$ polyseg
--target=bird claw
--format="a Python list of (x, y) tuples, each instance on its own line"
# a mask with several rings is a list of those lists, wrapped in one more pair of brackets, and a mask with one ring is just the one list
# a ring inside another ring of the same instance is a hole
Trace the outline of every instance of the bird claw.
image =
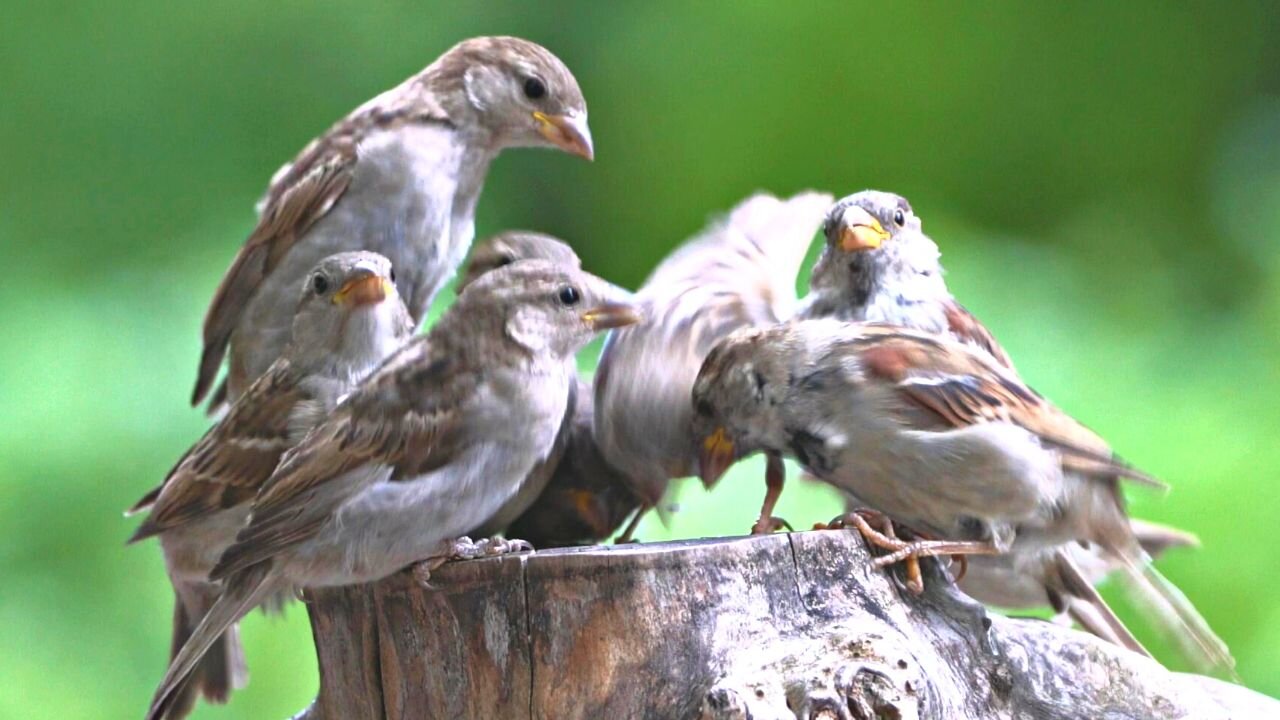
[(783, 529), (793, 532), (794, 530), (791, 524), (784, 519), (772, 516), (767, 517), (761, 517), (753, 526), (751, 530), (751, 535), (759, 535), (770, 534)]
[[(961, 566), (959, 577), (963, 577), (967, 567), (965, 556), (973, 554), (998, 554), (999, 550), (990, 542), (934, 540), (925, 538), (906, 541), (899, 539), (895, 533), (893, 524), (887, 516), (869, 509), (859, 509), (837, 518), (826, 525), (826, 529), (838, 529), (853, 525), (870, 545), (890, 552), (873, 560), (875, 567), (885, 567), (899, 563), (903, 564), (907, 580), (901, 582), (901, 586), (916, 596), (924, 592), (923, 579), (919, 564), (919, 558), (945, 556), (959, 560)], [(882, 530), (875, 530), (867, 521), (868, 517), (881, 523)]]
[(429, 582), (432, 573), (448, 562), (469, 560), (521, 552), (532, 552), (536, 550), (530, 542), (520, 539), (506, 539), (498, 537), (483, 538), (477, 542), (466, 536), (443, 543), (442, 553), (411, 565), (411, 571), (416, 582), (425, 589), (434, 590), (435, 586)]

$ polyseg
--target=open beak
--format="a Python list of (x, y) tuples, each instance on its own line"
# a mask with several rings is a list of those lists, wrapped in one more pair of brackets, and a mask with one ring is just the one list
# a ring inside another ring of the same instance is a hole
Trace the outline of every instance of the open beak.
[(722, 425), (716, 428), (712, 433), (703, 439), (699, 454), (699, 473), (704, 486), (709, 487), (717, 482), (734, 462), (736, 457), (734, 445)]
[(549, 115), (536, 111), (531, 114), (538, 123), (539, 133), (552, 144), (568, 153), (579, 156), (591, 162), (594, 158), (593, 143), (585, 114)]
[(885, 231), (880, 222), (866, 210), (857, 206), (852, 206), (844, 212), (840, 241), (841, 248), (847, 252), (878, 249), (889, 236), (889, 232)]
[(606, 302), (583, 313), (581, 318), (595, 331), (605, 330), (622, 327), (640, 322), (644, 318), (635, 306), (623, 303), (611, 302)]
[(390, 291), (390, 281), (374, 273), (367, 273), (347, 281), (333, 296), (333, 302), (350, 308), (376, 304), (385, 300)]

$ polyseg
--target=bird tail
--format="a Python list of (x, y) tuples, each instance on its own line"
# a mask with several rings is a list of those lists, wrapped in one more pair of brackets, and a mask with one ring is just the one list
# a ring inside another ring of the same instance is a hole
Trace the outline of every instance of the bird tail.
[(223, 591), (194, 629), (188, 632), (190, 616), (179, 598), (174, 618), (174, 650), (169, 667), (154, 696), (146, 720), (176, 720), (186, 715), (193, 705), (197, 688), (213, 702), (224, 702), (230, 689), (243, 683), (244, 667), (235, 623), (252, 609), (271, 590), (266, 582), (270, 568), (270, 563), (261, 563), (238, 573), (223, 583)]
[(1133, 603), (1150, 613), (1150, 623), (1172, 643), (1176, 645), (1187, 661), (1199, 672), (1227, 677), (1238, 682), (1240, 678), (1235, 671), (1235, 662), (1225, 642), (1214, 633), (1207, 622), (1183, 593), (1154, 567), (1148, 553), (1136, 547), (1115, 553), (1122, 563), (1122, 585)]
[[(168, 717), (173, 720), (186, 716), (193, 707), (198, 693), (211, 703), (221, 704), (227, 702), (232, 690), (243, 688), (247, 682), (247, 671), (237, 625), (233, 623), (213, 641), (204, 657), (194, 669), (190, 678), (177, 691), (168, 711)], [(218, 587), (202, 583), (181, 585), (176, 591), (170, 659), (171, 664), (191, 636), (200, 618), (205, 616), (218, 597)]]
[(1072, 620), (1091, 634), (1146, 656), (1151, 657), (1150, 653), (1134, 636), (1104, 600), (1090, 581), (1065, 551), (1057, 550), (1050, 561), (1049, 586), (1051, 597), (1056, 594), (1058, 601), (1054, 603), (1060, 611), (1065, 611)]

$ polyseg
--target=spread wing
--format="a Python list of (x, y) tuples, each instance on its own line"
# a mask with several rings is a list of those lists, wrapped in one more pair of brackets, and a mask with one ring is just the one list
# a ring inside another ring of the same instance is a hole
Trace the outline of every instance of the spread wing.
[(479, 378), (442, 350), (433, 351), (421, 337), (399, 351), (334, 412), (330, 419), (310, 432), (294, 449), (288, 452), (255, 500), (250, 520), (210, 575), (215, 580), (267, 559), (313, 536), (340, 504), (379, 478), (378, 468), (390, 468), (389, 481), (415, 477), (450, 462), (462, 447), (461, 417), (463, 404), (476, 392)]
[[(1162, 483), (1126, 465), (1117, 459), (1103, 439), (1045, 399), (996, 362), (957, 344), (945, 343), (926, 336), (904, 333), (891, 328), (869, 327), (863, 329), (859, 338), (845, 347), (854, 352), (870, 379), (890, 383), (906, 406), (921, 413), (933, 427), (961, 427), (996, 421), (1011, 422), (1035, 434), (1043, 443), (1059, 450), (1065, 468), (1090, 476), (1123, 477), (1162, 487)], [(920, 416), (903, 417), (908, 422), (921, 425)]]
[(986, 327), (970, 312), (957, 302), (953, 301), (945, 308), (946, 318), (950, 332), (959, 339), (982, 349), (989, 353), (998, 363), (1006, 368), (1014, 369), (1011, 358)]
[(283, 357), (249, 388), (220, 422), (213, 427), (181, 458), (158, 488), (149, 493), (134, 508), (142, 509), (152, 500), (151, 512), (129, 541), (141, 540), (192, 520), (251, 500), (272, 473), (281, 457), (290, 446), (290, 419), (299, 403), (311, 399), (301, 388), (302, 376)]

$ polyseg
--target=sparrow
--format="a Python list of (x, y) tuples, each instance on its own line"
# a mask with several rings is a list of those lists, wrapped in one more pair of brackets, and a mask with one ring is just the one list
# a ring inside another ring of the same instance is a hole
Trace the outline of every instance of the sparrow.
[(217, 288), (204, 320), (203, 348), (191, 404), (198, 404), (208, 393), (229, 350), (230, 357), (224, 383), (210, 401), (211, 414), (227, 399), (234, 400), (279, 357), (288, 338), (294, 288), (321, 257), (344, 250), (366, 249), (386, 255), (400, 271), (399, 288), (415, 323), (421, 320), (432, 300), (460, 264), (473, 238), (475, 207), (491, 161), (508, 147), (553, 147), (591, 160), (593, 149), (585, 102), (574, 75), (555, 55), (535, 43), (512, 37), (479, 37), (459, 43), (419, 73), (357, 108), (310, 144), (276, 173), (259, 205), (259, 220)]
[[(845, 197), (832, 205), (823, 223), (824, 248), (812, 272), (808, 293), (797, 316), (806, 319), (833, 318), (848, 322), (880, 322), (949, 338), (989, 353), (1000, 364), (1013, 371), (1013, 362), (991, 332), (953, 297), (946, 286), (938, 245), (922, 231), (922, 222), (905, 198), (891, 193), (869, 190)], [(959, 583), (964, 591), (984, 603), (1015, 609), (1051, 606), (1098, 634), (1105, 634), (1106, 627), (1090, 620), (1094, 593), (1091, 589), (1083, 599), (1059, 589), (1068, 584), (1060, 575), (1067, 570), (1050, 555), (1038, 563), (1021, 562), (1016, 570), (1008, 556), (970, 557), (967, 570)], [(1072, 545), (1065, 550), (1092, 587), (1118, 567), (1115, 558), (1106, 557), (1097, 546)], [(1173, 528), (1139, 523), (1134, 528), (1141, 545), (1148, 550), (1194, 544), (1194, 537)], [(862, 504), (859, 498), (850, 498), (851, 508)]]
[(946, 285), (937, 244), (922, 231), (922, 223), (905, 198), (891, 193), (869, 190), (842, 198), (830, 208), (823, 223), (824, 248), (811, 273), (808, 292), (796, 316), (803, 319), (834, 318), (849, 322), (879, 322), (946, 336), (989, 352), (1000, 364), (1012, 368), (1011, 359), (987, 328), (953, 298)]
[[(714, 344), (739, 327), (770, 325), (793, 314), (796, 302), (794, 280), (831, 196), (807, 191), (785, 200), (763, 193), (751, 196), (662, 261), (637, 292), (638, 301), (646, 307), (648, 323), (609, 334), (606, 340), (595, 377), (594, 435), (604, 460), (627, 477), (643, 504), (619, 541), (629, 541), (642, 513), (658, 504), (670, 480), (696, 474), (698, 451), (691, 434), (690, 392), (699, 367)], [(781, 491), (784, 470), (780, 459), (771, 458), (766, 475), (770, 491)], [(762, 533), (776, 525), (768, 498), (755, 528)]]
[(571, 375), (566, 362), (598, 332), (636, 322), (640, 318), (626, 293), (592, 275), (545, 261), (527, 260), (487, 273), (469, 285), (426, 335), (410, 339), (284, 456), (255, 499), (247, 523), (210, 573), (210, 580), (222, 583), (222, 593), (173, 660), (152, 701), (147, 720), (163, 717), (184, 682), (216, 639), (249, 610), (267, 598), (292, 589), (372, 582), (413, 564), (448, 557), (462, 550), (459, 535), (492, 516), (517, 490), (534, 466), (548, 456), (564, 417)]
[[(370, 252), (345, 252), (325, 258), (297, 284), (291, 338), (281, 357), (232, 404), (228, 413), (179, 460), (161, 484), (127, 512), (151, 511), (130, 539), (130, 543), (157, 536), (175, 594), (171, 653), (175, 655), (219, 595), (219, 586), (206, 578), (223, 551), (231, 545), (248, 516), (251, 502), (282, 456), (306, 431), (334, 410), (341, 398), (412, 334), (412, 321), (394, 286), (395, 272), (386, 257)], [(243, 655), (234, 623), (215, 639), (207, 655), (172, 702), (168, 718), (183, 717), (192, 709), (197, 692), (216, 703), (226, 702), (231, 689), (242, 687), (246, 679)]]
[[(544, 260), (563, 267), (581, 269), (581, 260), (566, 242), (550, 235), (522, 230), (514, 230), (498, 234), (477, 245), (459, 281), (459, 290), (463, 289), (484, 274), (522, 260)], [(566, 359), (568, 373), (575, 379), (569, 384), (565, 413), (551, 450), (547, 457), (533, 468), (520, 488), (494, 515), (465, 535), (486, 537), (504, 532), (515, 518), (527, 510), (543, 491), (561, 459), (567, 446), (581, 382), (577, 377), (576, 357)], [(525, 538), (534, 547), (540, 546)]]
[(1118, 459), (1104, 440), (1031, 389), (986, 351), (941, 336), (891, 326), (847, 323), (829, 319), (792, 322), (765, 329), (749, 328), (731, 335), (709, 354), (694, 385), (695, 435), (702, 441), (701, 472), (705, 482), (714, 482), (735, 458), (757, 450), (792, 455), (816, 477), (849, 492), (885, 516), (922, 534), (926, 539), (904, 543), (852, 516), (870, 542), (892, 552), (876, 560), (878, 566), (929, 555), (983, 554), (1008, 556), (1019, 574), (1050, 561), (1065, 568), (1054, 576), (1067, 587), (1047, 587), (1051, 591), (1094, 595), (1092, 605), (1117, 639), (1133, 650), (1146, 653), (1062, 549), (1070, 544), (1095, 545), (1115, 561), (1165, 629), (1200, 667), (1230, 671), (1234, 663), (1226, 647), (1180, 592), (1157, 572), (1135, 536), (1120, 491), (1121, 479), (1162, 487), (1159, 482)]

